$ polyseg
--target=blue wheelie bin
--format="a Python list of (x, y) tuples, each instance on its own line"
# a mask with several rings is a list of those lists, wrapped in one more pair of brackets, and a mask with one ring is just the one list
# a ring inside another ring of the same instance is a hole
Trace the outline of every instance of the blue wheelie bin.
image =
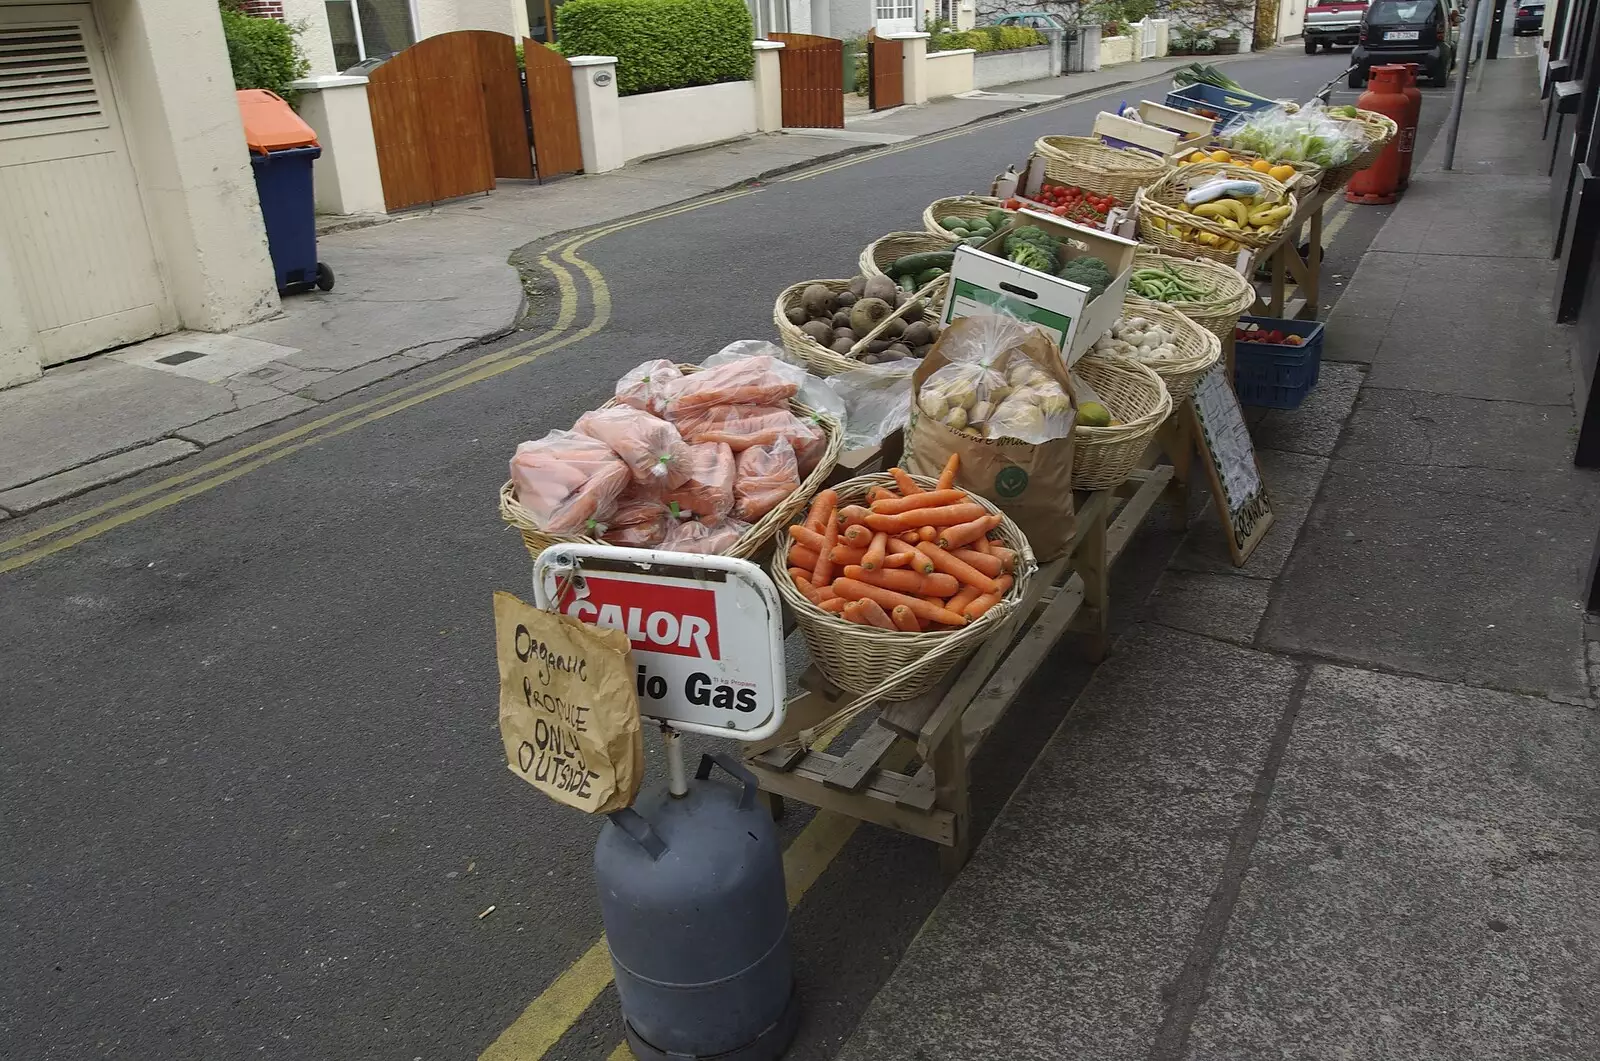
[(312, 168), (321, 151), (313, 130), (279, 96), (265, 89), (238, 90), (237, 96), (279, 293), (306, 291), (314, 287), (327, 291), (334, 286), (333, 272), (318, 260)]

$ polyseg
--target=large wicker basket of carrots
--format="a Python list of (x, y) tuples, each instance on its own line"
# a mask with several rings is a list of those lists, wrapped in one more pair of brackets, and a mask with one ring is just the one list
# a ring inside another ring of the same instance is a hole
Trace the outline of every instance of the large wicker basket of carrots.
[[(770, 571), (820, 670), (836, 687), (857, 693), (870, 692), (874, 700), (905, 700), (926, 692), (1002, 621), (1025, 595), (1037, 565), (1021, 529), (988, 501), (952, 488), (953, 467), (939, 481), (901, 471), (854, 478), (818, 495), (805, 521), (790, 528), (790, 549), (774, 549)], [(921, 493), (928, 493), (922, 508), (913, 507)]]
[[(843, 431), (840, 424), (832, 417), (814, 410), (799, 401), (791, 400), (786, 404), (796, 416), (813, 421), (825, 434), (826, 441), (818, 462), (801, 481), (799, 488), (749, 527), (722, 555), (749, 558), (756, 555), (800, 513), (825, 482), (836, 466), (843, 442)], [(518, 502), (514, 481), (508, 480), (499, 491), (499, 508), (502, 520), (518, 530), (530, 555), (536, 560), (544, 549), (556, 544), (578, 542), (601, 545), (598, 539), (584, 535), (552, 534), (540, 529), (532, 514)], [(686, 375), (700, 371), (700, 365), (683, 364), (678, 367)], [(607, 401), (601, 408), (613, 408), (620, 403), (613, 399)]]

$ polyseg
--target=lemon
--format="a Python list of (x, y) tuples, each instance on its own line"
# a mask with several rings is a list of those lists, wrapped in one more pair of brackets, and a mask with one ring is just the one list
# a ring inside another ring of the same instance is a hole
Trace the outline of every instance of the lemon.
[(1083, 427), (1106, 427), (1111, 425), (1112, 419), (1108, 410), (1100, 403), (1091, 401), (1083, 403), (1078, 409), (1077, 424)]
[(1211, 152), (1210, 160), (1215, 162), (1224, 163), (1232, 161), (1232, 158), (1229, 152), (1221, 150)]
[(1209, 160), (1209, 156), (1205, 153), (1201, 151), (1196, 151), (1186, 160), (1190, 163), (1197, 163), (1204, 162)]

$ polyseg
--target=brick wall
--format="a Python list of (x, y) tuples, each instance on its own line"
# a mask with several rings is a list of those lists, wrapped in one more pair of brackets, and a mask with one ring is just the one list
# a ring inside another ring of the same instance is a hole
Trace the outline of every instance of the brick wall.
[(242, 7), (247, 14), (257, 17), (273, 18), (282, 21), (284, 17), (282, 0), (244, 0)]

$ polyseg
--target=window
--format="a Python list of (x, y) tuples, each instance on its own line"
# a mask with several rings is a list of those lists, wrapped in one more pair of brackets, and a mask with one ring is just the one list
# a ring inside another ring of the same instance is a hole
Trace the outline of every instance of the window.
[(415, 21), (410, 0), (325, 0), (336, 65), (343, 70), (363, 60), (387, 58), (416, 42)]

